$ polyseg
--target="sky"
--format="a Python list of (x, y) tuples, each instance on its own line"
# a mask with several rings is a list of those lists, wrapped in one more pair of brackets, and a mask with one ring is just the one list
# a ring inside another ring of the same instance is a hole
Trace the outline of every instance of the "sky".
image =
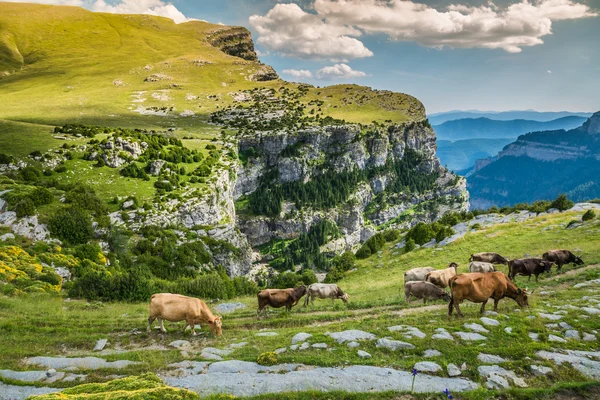
[(169, 17), (180, 24), (194, 18), (216, 23), (245, 26), (251, 31), (261, 61), (274, 67), (283, 79), (322, 86), (340, 83), (353, 83), (410, 94), (421, 100), (429, 113), (457, 110), (503, 110), (534, 109), (540, 111), (599, 111), (600, 105), (600, 0), (517, 0), (513, 1), (453, 0), (301, 0), (294, 1), (272, 0), (88, 0), (32, 0), (39, 3), (78, 5), (94, 11), (125, 13), (144, 13)]

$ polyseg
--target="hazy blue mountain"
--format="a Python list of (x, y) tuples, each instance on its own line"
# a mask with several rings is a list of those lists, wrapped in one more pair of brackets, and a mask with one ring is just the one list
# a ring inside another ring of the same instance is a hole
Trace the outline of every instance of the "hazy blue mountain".
[(576, 129), (535, 132), (520, 136), (516, 141), (506, 146), (492, 159), (478, 161), (476, 169), (467, 179), (471, 208), (487, 208), (493, 205), (501, 206), (544, 199), (551, 199), (564, 192), (574, 201), (582, 201), (600, 197), (600, 122), (600, 111)]
[(514, 140), (511, 138), (503, 138), (499, 139), (473, 139), (453, 141), (445, 140), (437, 140), (437, 155), (443, 165), (448, 167), (451, 171), (458, 172), (469, 169), (474, 166), (476, 160), (489, 157), (495, 155), (505, 146)]
[(554, 112), (540, 112), (532, 110), (510, 111), (499, 112), (493, 111), (483, 111), (473, 110), (463, 111), (458, 110), (447, 112), (428, 114), (429, 122), (433, 125), (439, 125), (447, 121), (469, 118), (488, 118), (493, 120), (504, 121), (519, 119), (544, 122), (570, 116), (576, 116), (588, 118), (593, 114), (586, 112), (570, 112), (566, 111)]
[(544, 122), (528, 120), (522, 120), (498, 121), (483, 117), (479, 118), (470, 118), (448, 121), (441, 124), (432, 126), (436, 132), (437, 138), (441, 140), (461, 140), (479, 138), (493, 139), (506, 138), (516, 138), (520, 135), (530, 132), (563, 129), (572, 129), (581, 125), (588, 118), (576, 116), (570, 116)]

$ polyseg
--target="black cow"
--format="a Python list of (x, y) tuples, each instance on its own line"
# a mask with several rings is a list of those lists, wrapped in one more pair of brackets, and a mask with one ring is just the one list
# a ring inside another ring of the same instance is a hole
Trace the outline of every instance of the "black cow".
[(543, 254), (543, 259), (547, 261), (555, 263), (557, 266), (557, 271), (560, 271), (561, 267), (566, 264), (573, 263), (580, 265), (584, 264), (583, 260), (578, 256), (572, 253), (568, 250), (550, 250)]
[(553, 263), (539, 258), (524, 258), (522, 259), (517, 259), (509, 261), (509, 275), (508, 275), (511, 280), (515, 279), (516, 275), (521, 275), (528, 276), (530, 281), (531, 275), (535, 275), (536, 281), (538, 281), (539, 275), (545, 272), (550, 273)]

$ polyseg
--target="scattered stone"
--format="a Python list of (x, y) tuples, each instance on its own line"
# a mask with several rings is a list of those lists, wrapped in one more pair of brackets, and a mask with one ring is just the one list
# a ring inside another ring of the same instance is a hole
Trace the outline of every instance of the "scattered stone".
[(170, 343), (169, 342), (169, 346), (181, 350), (189, 347), (190, 346), (190, 342), (186, 340), (176, 340)]
[(577, 370), (585, 376), (589, 378), (597, 380), (600, 379), (600, 361), (595, 361), (600, 359), (600, 352), (594, 352), (570, 350), (566, 350), (562, 353), (543, 351), (539, 351), (535, 354), (540, 358), (553, 361), (557, 364), (560, 365), (565, 362), (570, 364)]
[(596, 284), (600, 284), (600, 278), (598, 279), (590, 280), (588, 281), (579, 283), (574, 285), (573, 288), (580, 288)]
[(488, 310), (489, 311), (485, 311), (484, 314), (486, 316), (496, 316), (500, 315), (498, 313), (494, 311)]
[(348, 330), (344, 331), (331, 333), (328, 335), (338, 342), (338, 344), (342, 344), (348, 341), (367, 340), (374, 340), (377, 338), (374, 334), (360, 330)]
[(305, 350), (309, 348), (310, 346), (311, 345), (307, 342), (303, 342), (301, 346), (297, 349), (300, 350)]
[[(0, 236), (0, 241), (7, 241), (15, 239), (15, 238), (14, 234), (10, 233), (6, 233), (6, 234)], [(1, 206), (0, 208), (1, 210)]]
[(392, 332), (400, 331), (403, 335), (410, 339), (415, 338), (413, 337), (421, 338), (421, 339), (426, 337), (426, 334), (422, 332), (422, 331), (415, 327), (403, 325), (396, 325), (398, 326), (393, 326), (388, 328), (389, 331)]
[(543, 313), (539, 313), (539, 315), (540, 317), (554, 321), (560, 320), (562, 317), (562, 315), (552, 314)]
[(539, 341), (539, 334), (537, 333), (529, 332), (528, 335), (533, 341)]
[(367, 352), (359, 349), (357, 353), (360, 358), (371, 358), (371, 354), (370, 354)]
[(460, 369), (456, 365), (451, 363), (447, 365), (447, 371), (449, 376), (451, 377), (460, 376), (462, 373)]
[(507, 361), (503, 358), (499, 356), (490, 354), (483, 353), (479, 353), (477, 357), (480, 362), (484, 363), (489, 364), (502, 363)]
[(101, 339), (97, 341), (94, 348), (93, 347), (93, 351), (102, 351), (106, 345), (107, 345), (108, 341), (107, 339)]
[(432, 336), (433, 339), (444, 340), (454, 340), (454, 338), (452, 336), (446, 329), (442, 328), (436, 328), (436, 330), (435, 330), (437, 333), (433, 335)]
[(420, 372), (427, 372), (434, 373), (438, 372), (442, 370), (441, 366), (440, 366), (436, 363), (428, 361), (423, 361), (421, 362), (417, 362), (414, 366), (415, 369)]
[(290, 349), (295, 351), (296, 350), (299, 348), (299, 345), (292, 345), (291, 344)]
[(287, 351), (287, 348), (285, 347), (281, 348), (279, 348), (274, 351), (275, 354), (281, 354)]
[(551, 342), (566, 343), (566, 340), (558, 336), (550, 334), (549, 336), (548, 334), (548, 341)]
[(507, 327), (503, 330), (508, 334), (512, 334), (512, 332), (513, 328), (509, 327)]
[(488, 377), (486, 382), (486, 386), (487, 388), (492, 390), (501, 389), (506, 389), (510, 388), (510, 386), (507, 380), (503, 377), (499, 375), (493, 374)]
[(243, 309), (247, 307), (246, 305), (240, 302), (233, 302), (231, 303), (223, 303), (216, 306), (213, 308), (219, 313), (230, 313), (238, 309)]
[(316, 343), (311, 346), (312, 348), (321, 349), (327, 349), (328, 347), (329, 346), (325, 343)]
[(534, 375), (538, 376), (542, 376), (547, 375), (547, 374), (552, 372), (552, 369), (548, 367), (536, 365), (531, 365), (530, 368)]
[(596, 315), (600, 314), (600, 309), (595, 308), (591, 307), (582, 307), (581, 309), (587, 313), (589, 314)]
[(347, 346), (351, 348), (356, 348), (360, 346), (360, 344), (359, 343), (355, 341), (352, 341), (347, 343)]
[(536, 319), (536, 316), (532, 315), (528, 316), (527, 315), (526, 319), (531, 320)]
[(494, 319), (489, 318), (485, 317), (481, 317), (480, 319), (482, 322), (484, 324), (488, 326), (499, 326), (500, 324), (500, 322)]
[(312, 335), (307, 333), (301, 332), (302, 333), (297, 333), (292, 339), (292, 344), (295, 344), (300, 343), (305, 341), (309, 338), (313, 336)]
[(581, 338), (578, 330), (572, 329), (570, 329), (565, 332), (565, 338), (568, 339), (580, 340)]
[(573, 327), (566, 322), (563, 321), (558, 324), (562, 329), (573, 329)]
[(233, 343), (228, 346), (231, 348), (236, 349), (241, 348), (248, 344), (248, 342), (242, 342), (238, 343)]
[(424, 352), (424, 357), (429, 358), (441, 356), (443, 354), (439, 351), (434, 349), (429, 349)]
[(479, 366), (478, 371), (481, 376), (486, 377), (490, 380), (494, 376), (498, 376), (502, 377), (506, 379), (510, 379), (516, 386), (524, 388), (528, 386), (522, 378), (517, 377), (515, 373), (511, 370), (507, 370), (497, 365), (493, 365), (489, 366)]
[(400, 341), (383, 338), (377, 340), (376, 345), (377, 348), (385, 348), (392, 351), (396, 351), (402, 349), (413, 349), (415, 346), (409, 343)]
[(482, 326), (482, 325), (475, 323), (470, 323), (472, 324), (465, 323), (464, 326), (466, 328), (476, 332), (483, 333), (489, 333), (490, 331)]
[(455, 332), (455, 335), (459, 337), (461, 339), (467, 341), (477, 341), (486, 340), (488, 339), (484, 336), (478, 333), (468, 332)]
[(587, 333), (584, 333), (583, 336), (583, 340), (586, 341), (593, 341), (597, 340), (597, 337), (595, 335)]
[(25, 359), (25, 363), (29, 365), (37, 365), (49, 368), (60, 369), (84, 369), (88, 370), (107, 369), (121, 369), (131, 365), (136, 365), (141, 363), (127, 360), (120, 360), (109, 362), (104, 359), (96, 357), (82, 357), (78, 358), (58, 357), (51, 357), (39, 356)]
[(207, 360), (218, 361), (222, 361), (223, 359), (222, 357), (216, 354), (211, 353), (203, 351), (202, 351), (200, 355), (200, 357)]
[(264, 332), (259, 332), (255, 334), (255, 336), (266, 337), (271, 337), (280, 335), (276, 332), (273, 332), (268, 331)]

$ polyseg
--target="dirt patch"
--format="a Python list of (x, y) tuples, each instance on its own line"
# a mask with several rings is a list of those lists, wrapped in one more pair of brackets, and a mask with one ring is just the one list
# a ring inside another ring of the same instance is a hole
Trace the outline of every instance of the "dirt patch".
[(587, 271), (600, 268), (600, 264), (592, 264), (594, 265), (590, 265), (580, 268), (578, 268), (567, 271), (563, 273), (557, 274), (547, 279), (547, 281), (550, 281), (557, 280), (564, 277), (569, 276), (579, 275), (580, 274)]

